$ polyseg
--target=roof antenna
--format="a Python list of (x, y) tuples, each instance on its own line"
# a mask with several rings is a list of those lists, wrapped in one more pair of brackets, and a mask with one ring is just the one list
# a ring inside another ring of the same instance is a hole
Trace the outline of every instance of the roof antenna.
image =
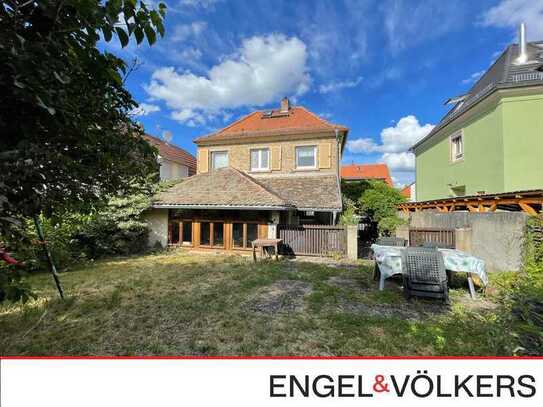
[(528, 58), (527, 53), (526, 32), (526, 28), (525, 23), (521, 23), (519, 29), (519, 54), (516, 60), (517, 64), (522, 64), (526, 63)]

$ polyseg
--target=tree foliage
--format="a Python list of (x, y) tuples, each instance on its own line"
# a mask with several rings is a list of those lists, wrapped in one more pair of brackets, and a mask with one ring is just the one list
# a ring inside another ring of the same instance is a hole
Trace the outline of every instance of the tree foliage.
[(368, 181), (368, 188), (365, 188), (358, 200), (361, 210), (369, 216), (373, 221), (377, 223), (380, 234), (391, 234), (400, 225), (405, 222), (397, 216), (397, 206), (401, 203), (405, 201), (405, 199), (398, 190), (381, 181)]
[(140, 44), (145, 38), (152, 45), (158, 36), (164, 36), (163, 20), (166, 8), (161, 2), (156, 10), (148, 8), (143, 1), (131, 0), (2, 0), (0, 10), (0, 132), (3, 141), (0, 156), (0, 241), (15, 241), (20, 233), (24, 219), (42, 213), (48, 216), (69, 211), (89, 212), (100, 202), (115, 194), (132, 193), (151, 172), (157, 172), (156, 151), (141, 136), (142, 130), (131, 121), (128, 112), (137, 105), (123, 85), (128, 68), (124, 61), (109, 53), (100, 51), (97, 45), (101, 35), (107, 42), (115, 38), (125, 47), (132, 37)]

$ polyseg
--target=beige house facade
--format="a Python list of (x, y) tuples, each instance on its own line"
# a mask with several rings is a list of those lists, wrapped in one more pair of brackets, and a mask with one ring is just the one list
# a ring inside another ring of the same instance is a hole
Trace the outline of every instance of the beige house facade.
[(257, 238), (274, 237), (277, 224), (335, 224), (342, 207), (340, 187), (340, 162), (348, 131), (346, 127), (330, 123), (301, 106), (291, 106), (287, 98), (281, 101), (279, 109), (254, 112), (234, 122), (225, 128), (194, 140), (197, 146), (196, 174), (157, 196), (153, 206), (155, 210), (167, 211), (168, 225), (168, 244), (194, 247), (233, 250), (249, 250), (251, 241)]

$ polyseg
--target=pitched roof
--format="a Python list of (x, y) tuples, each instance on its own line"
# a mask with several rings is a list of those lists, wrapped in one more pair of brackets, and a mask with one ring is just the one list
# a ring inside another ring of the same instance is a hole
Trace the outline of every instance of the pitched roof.
[(231, 168), (221, 168), (221, 169), (205, 173), (198, 174), (183, 180), (155, 197), (153, 205), (157, 206), (164, 205), (169, 205), (183, 207), (203, 208), (224, 207), (240, 208), (247, 207), (284, 208), (290, 206), (284, 199), (278, 196), (254, 179), (238, 170)]
[(160, 193), (155, 197), (153, 206), (158, 207), (164, 206), (194, 208), (230, 208), (279, 209), (297, 208), (301, 209), (340, 210), (342, 206), (341, 197), (338, 181), (336, 175), (326, 175), (275, 177), (264, 177), (256, 179), (236, 169), (230, 168), (223, 168), (218, 170), (200, 174), (187, 178), (166, 191)]
[(406, 186), (402, 189), (400, 190), (400, 194), (405, 197), (409, 199), (411, 198), (411, 189), (413, 185), (413, 183)]
[(150, 135), (144, 135), (144, 137), (150, 144), (155, 146), (159, 151), (159, 155), (168, 160), (176, 162), (183, 165), (187, 166), (189, 170), (189, 175), (192, 175), (196, 173), (196, 158), (185, 150), (179, 147), (169, 143), (165, 142), (165, 141)]
[(341, 210), (342, 206), (342, 200), (338, 180), (336, 175), (315, 175), (311, 176), (262, 177), (258, 179), (259, 182), (294, 206), (299, 209), (334, 210)]
[(448, 99), (456, 104), (441, 120), (427, 136), (415, 144), (412, 148), (413, 149), (423, 143), (456, 118), (463, 114), (472, 107), (498, 89), (507, 89), (538, 85), (543, 85), (543, 41), (527, 43), (527, 63), (518, 64), (517, 59), (519, 52), (519, 48), (518, 44), (509, 45), (501, 55), (487, 71), (480, 78), (473, 86), (468, 93), (460, 97)]
[(216, 141), (231, 140), (249, 137), (265, 136), (287, 134), (307, 134), (327, 132), (332, 132), (336, 130), (347, 132), (348, 128), (340, 125), (332, 124), (301, 106), (291, 107), (286, 113), (279, 110), (261, 111), (255, 111), (236, 121), (224, 128), (208, 135), (197, 138), (193, 141), (197, 144)]
[(388, 185), (392, 186), (393, 185), (389, 170), (387, 165), (383, 163), (377, 163), (375, 164), (354, 164), (341, 167), (341, 175), (342, 179), (349, 180), (364, 180), (379, 179), (385, 181)]

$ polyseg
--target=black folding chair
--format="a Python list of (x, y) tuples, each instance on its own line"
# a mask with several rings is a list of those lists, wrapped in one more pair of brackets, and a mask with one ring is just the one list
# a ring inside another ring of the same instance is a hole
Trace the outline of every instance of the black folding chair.
[(413, 296), (429, 297), (442, 299), (444, 303), (449, 303), (449, 293), (447, 281), (447, 275), (442, 255), (436, 248), (414, 247), (408, 247), (402, 253), (402, 269), (404, 288), (404, 295), (408, 300)]

